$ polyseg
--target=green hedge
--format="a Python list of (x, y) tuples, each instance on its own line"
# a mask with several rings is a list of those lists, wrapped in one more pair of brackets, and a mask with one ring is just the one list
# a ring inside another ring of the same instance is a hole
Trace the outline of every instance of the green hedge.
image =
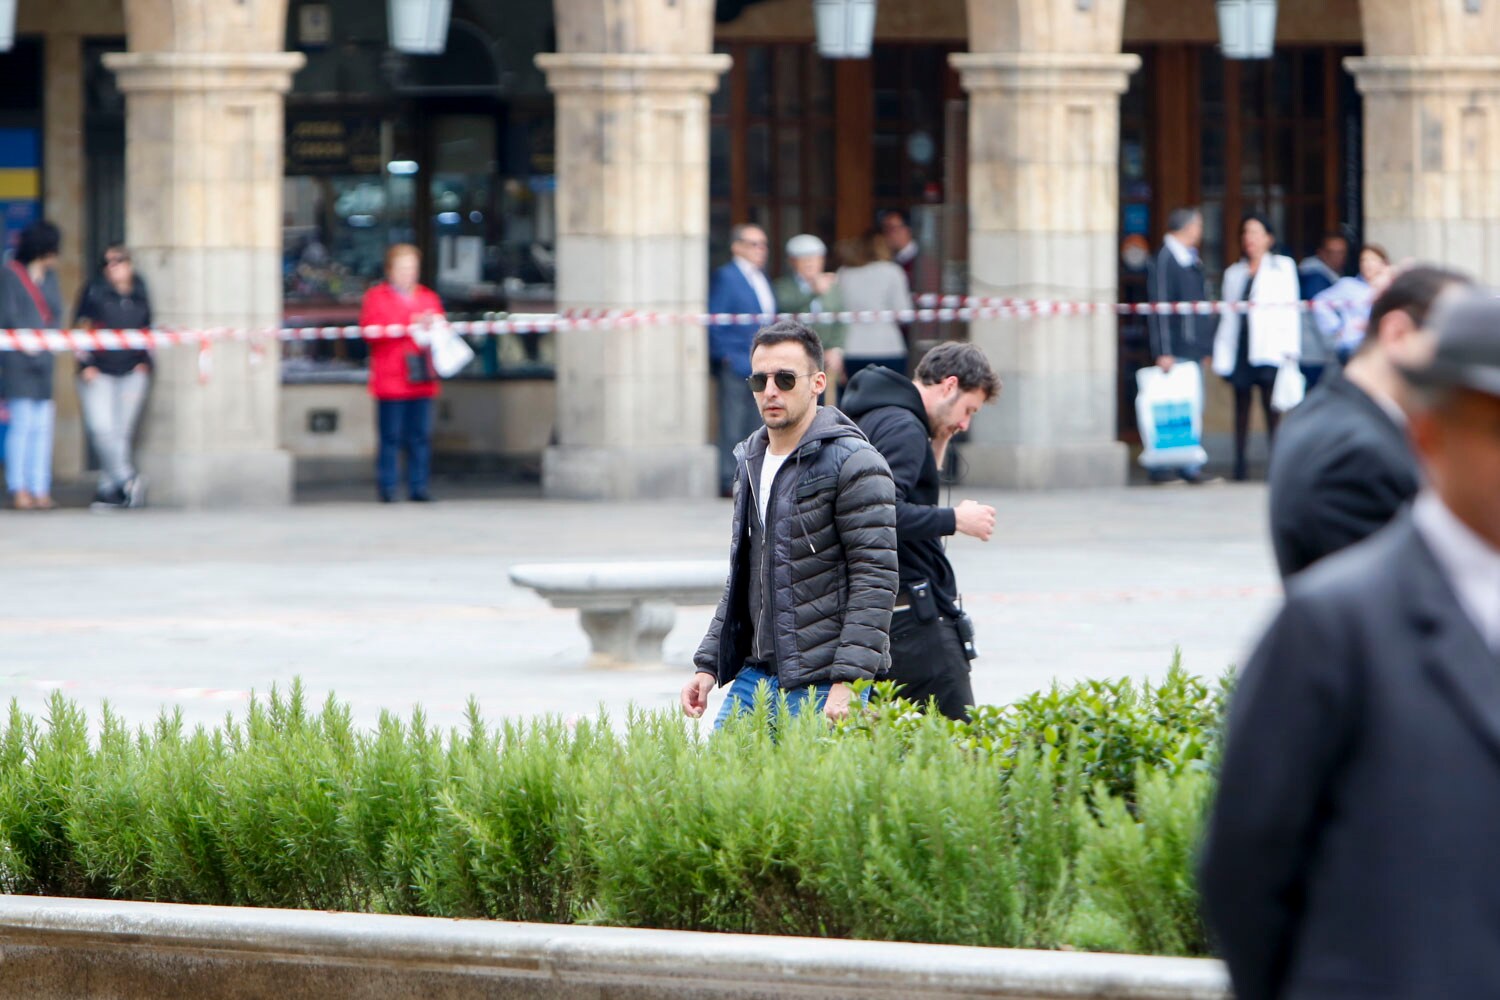
[(189, 732), (178, 715), (134, 731), (106, 709), (92, 740), (86, 716), (58, 695), (41, 725), (13, 705), (0, 742), (0, 889), (28, 893), (1008, 946), (1202, 954), (1206, 946), (1193, 888), (1192, 855), (1212, 781), (1208, 765), (1224, 694), (1175, 667), (1161, 687), (1095, 683), (1040, 694), (962, 725), (920, 715), (880, 690), (869, 712), (832, 729), (817, 716), (769, 726), (765, 704), (708, 739), (670, 713), (634, 714), (622, 724), (549, 719), (490, 728), (472, 704), (463, 730), (437, 732), (417, 710), (408, 721), (385, 715), (373, 732), (356, 729), (346, 706), (330, 699), (319, 712), (308, 708), (301, 686), (253, 703), (243, 718)]

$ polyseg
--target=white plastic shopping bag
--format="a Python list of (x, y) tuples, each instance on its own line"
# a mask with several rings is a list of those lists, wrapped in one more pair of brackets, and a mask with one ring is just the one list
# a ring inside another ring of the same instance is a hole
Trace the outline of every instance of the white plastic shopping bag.
[(433, 368), (441, 378), (449, 378), (461, 371), (474, 357), (474, 352), (465, 340), (455, 332), (448, 323), (440, 321), (431, 325), (429, 332)]
[(1201, 443), (1203, 404), (1203, 383), (1199, 364), (1189, 361), (1177, 361), (1168, 373), (1153, 365), (1139, 370), (1136, 375), (1138, 389), (1136, 399), (1137, 419), (1144, 447), (1139, 463), (1147, 469), (1184, 468), (1206, 464), (1207, 454)]
[(1282, 361), (1273, 386), (1271, 397), (1271, 407), (1281, 414), (1294, 408), (1302, 402), (1305, 394), (1306, 379), (1300, 369), (1299, 362), (1293, 358)]

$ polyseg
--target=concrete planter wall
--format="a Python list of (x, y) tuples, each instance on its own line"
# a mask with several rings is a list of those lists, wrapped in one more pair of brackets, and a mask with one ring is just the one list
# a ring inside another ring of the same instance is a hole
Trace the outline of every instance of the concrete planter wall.
[(326, 998), (564, 1000), (645, 1000), (649, 998), (853, 998), (889, 1000), (962, 997), (1007, 1000), (1230, 1000), (1226, 977), (1218, 962), (1194, 960), (525, 924), (385, 916), (0, 896), (0, 994), (37, 1000), (96, 997), (112, 998), (211, 997), (221, 1000)]

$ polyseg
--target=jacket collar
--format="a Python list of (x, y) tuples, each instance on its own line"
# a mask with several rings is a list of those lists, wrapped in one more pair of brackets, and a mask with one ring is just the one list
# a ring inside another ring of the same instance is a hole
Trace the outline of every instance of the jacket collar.
[[(805, 457), (818, 449), (827, 441), (839, 438), (850, 437), (866, 440), (865, 435), (853, 421), (840, 411), (832, 407), (820, 406), (811, 425), (791, 455)], [(767, 429), (762, 425), (734, 449), (735, 458), (742, 462), (752, 461), (762, 456), (768, 448), (769, 437)]]
[(1394, 529), (1403, 532), (1399, 564), (1404, 568), (1403, 588), (1409, 617), (1421, 637), (1422, 666), (1459, 715), (1473, 729), (1496, 757), (1500, 759), (1500, 664), (1460, 606), (1457, 595), (1413, 521), (1409, 508), (1399, 518)]
[(1365, 412), (1370, 419), (1383, 429), (1398, 437), (1405, 448), (1409, 450), (1404, 429), (1393, 417), (1383, 404), (1359, 386), (1343, 375), (1339, 374), (1328, 381), (1328, 392), (1332, 395), (1345, 399)]

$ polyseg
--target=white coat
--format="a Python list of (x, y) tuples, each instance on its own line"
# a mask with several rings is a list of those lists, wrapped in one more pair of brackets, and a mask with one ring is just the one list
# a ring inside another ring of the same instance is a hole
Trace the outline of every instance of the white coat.
[[(1279, 366), (1288, 358), (1300, 358), (1302, 315), (1295, 305), (1301, 296), (1297, 268), (1292, 258), (1269, 253), (1262, 261), (1251, 295), (1251, 307), (1247, 315), (1227, 311), (1221, 318), (1215, 338), (1213, 354), (1213, 370), (1222, 377), (1229, 377), (1234, 369), (1241, 324), (1248, 322), (1250, 364), (1258, 366)], [(1226, 303), (1240, 303), (1250, 278), (1249, 265), (1243, 260), (1230, 266), (1224, 274), (1223, 297)]]

